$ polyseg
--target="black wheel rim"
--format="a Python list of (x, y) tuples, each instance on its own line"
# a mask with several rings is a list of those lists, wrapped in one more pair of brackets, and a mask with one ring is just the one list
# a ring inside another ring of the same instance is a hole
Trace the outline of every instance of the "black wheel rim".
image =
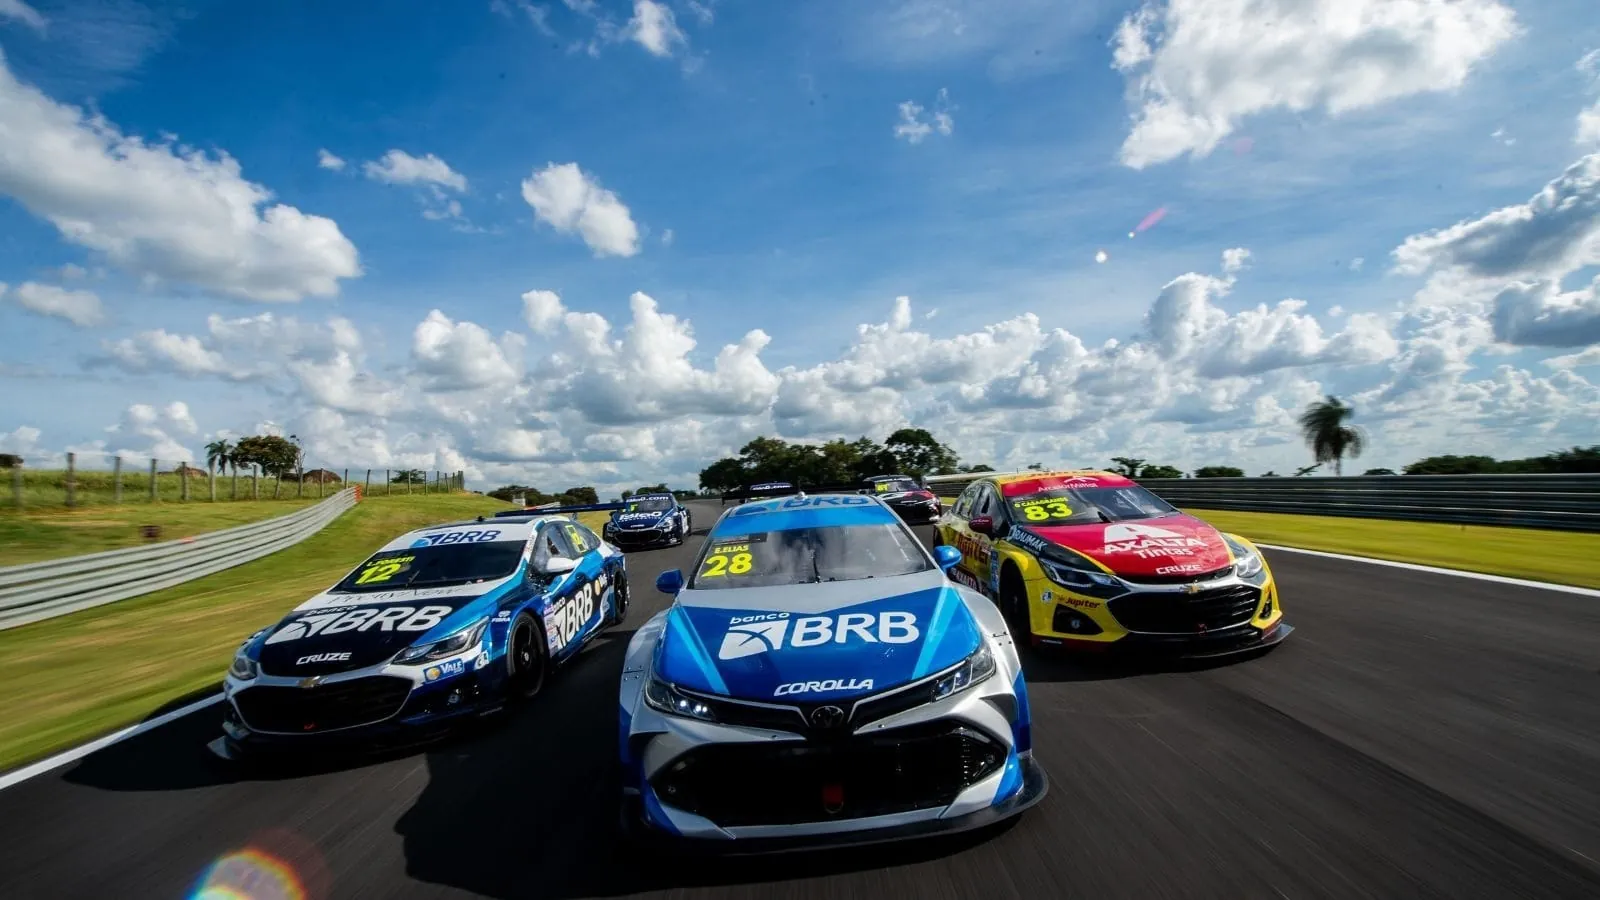
[(628, 584), (626, 579), (619, 579), (616, 585), (615, 592), (616, 615), (619, 619), (627, 612), (628, 606)]
[(542, 684), (543, 670), (539, 662), (539, 656), (533, 640), (535, 631), (531, 623), (521, 622), (514, 634), (511, 649), (515, 669), (513, 678), (519, 691), (526, 696), (530, 696), (537, 692)]

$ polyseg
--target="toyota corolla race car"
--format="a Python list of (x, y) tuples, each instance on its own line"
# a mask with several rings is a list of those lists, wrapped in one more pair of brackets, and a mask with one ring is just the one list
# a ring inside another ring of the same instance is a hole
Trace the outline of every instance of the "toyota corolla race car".
[(620, 504), (607, 504), (600, 508), (613, 508), (611, 519), (602, 527), (605, 540), (625, 550), (643, 549), (681, 544), (692, 531), (692, 513), (670, 493), (635, 495)]
[(743, 852), (875, 842), (963, 830), (999, 822), (1035, 804), (1048, 789), (1045, 774), (1033, 758), (1026, 686), (1007, 626), (992, 603), (946, 578), (943, 570), (959, 559), (954, 547), (927, 550), (888, 506), (868, 495), (792, 496), (729, 508), (712, 528), (687, 583), (678, 569), (662, 573), (656, 586), (676, 600), (641, 627), (629, 644), (620, 687), (620, 739), (625, 827), (648, 846), (673, 845)]
[(995, 599), (1017, 636), (1030, 635), (1032, 643), (1091, 650), (1146, 649), (1197, 657), (1247, 652), (1275, 646), (1294, 631), (1284, 620), (1273, 575), (1254, 544), (1183, 513), (1123, 476), (1095, 470), (989, 476), (972, 482), (938, 524), (939, 541), (960, 548), (963, 560), (951, 576)]
[(538, 693), (549, 670), (574, 656), (590, 639), (627, 616), (628, 584), (623, 555), (572, 519), (519, 512), (508, 517), (435, 526), (407, 533), (388, 543), (334, 586), (303, 603), (277, 624), (254, 634), (240, 646), (225, 679), (224, 736), (210, 746), (220, 756), (233, 757), (243, 750), (303, 747), (433, 735), (437, 727)]
[(887, 504), (909, 523), (924, 524), (935, 522), (940, 518), (942, 510), (940, 501), (934, 493), (909, 476), (901, 475), (883, 475), (865, 479), (867, 492), (872, 493)]

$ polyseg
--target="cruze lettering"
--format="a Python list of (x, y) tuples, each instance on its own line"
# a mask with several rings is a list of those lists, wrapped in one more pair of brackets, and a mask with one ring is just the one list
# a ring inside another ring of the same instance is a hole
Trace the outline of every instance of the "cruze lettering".
[(348, 652), (331, 652), (302, 656), (296, 662), (296, 666), (300, 666), (315, 663), (342, 662), (348, 661), (352, 654)]

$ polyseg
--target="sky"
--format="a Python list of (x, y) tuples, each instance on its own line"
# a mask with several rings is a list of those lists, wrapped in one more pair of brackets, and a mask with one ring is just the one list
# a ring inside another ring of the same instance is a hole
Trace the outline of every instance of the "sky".
[(295, 434), (310, 467), (462, 469), (475, 489), (503, 484), (696, 487), (698, 470), (761, 434), (812, 442), (926, 427), (969, 463), (1097, 467), (1127, 455), (1191, 470), (1212, 463), (1283, 472), (1311, 463), (1294, 418), (1327, 393), (1352, 404), (1369, 449), (1345, 471), (1400, 466), (1433, 453), (1527, 456), (1600, 440), (1600, 25), (1590, 0), (815, 0), (507, 0), (227, 3), (214, 0), (0, 0), (0, 448), (37, 465), (109, 466), (111, 455), (202, 462), (207, 442), (254, 433)]

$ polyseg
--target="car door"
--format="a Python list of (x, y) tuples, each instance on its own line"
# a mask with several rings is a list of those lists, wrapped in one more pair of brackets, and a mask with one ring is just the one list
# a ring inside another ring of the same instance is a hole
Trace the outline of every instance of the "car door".
[(958, 498), (946, 519), (940, 526), (940, 542), (954, 546), (963, 553), (957, 568), (976, 582), (979, 577), (980, 547), (968, 525), (974, 503), (983, 483), (975, 482), (968, 486)]
[(547, 523), (541, 528), (535, 553), (535, 568), (542, 570), (551, 558), (560, 557), (572, 560), (577, 564), (569, 571), (551, 576), (544, 621), (551, 659), (560, 659), (573, 653), (598, 630), (604, 615), (604, 594), (610, 583), (610, 574), (599, 551), (599, 543), (589, 541), (576, 524), (569, 520)]

